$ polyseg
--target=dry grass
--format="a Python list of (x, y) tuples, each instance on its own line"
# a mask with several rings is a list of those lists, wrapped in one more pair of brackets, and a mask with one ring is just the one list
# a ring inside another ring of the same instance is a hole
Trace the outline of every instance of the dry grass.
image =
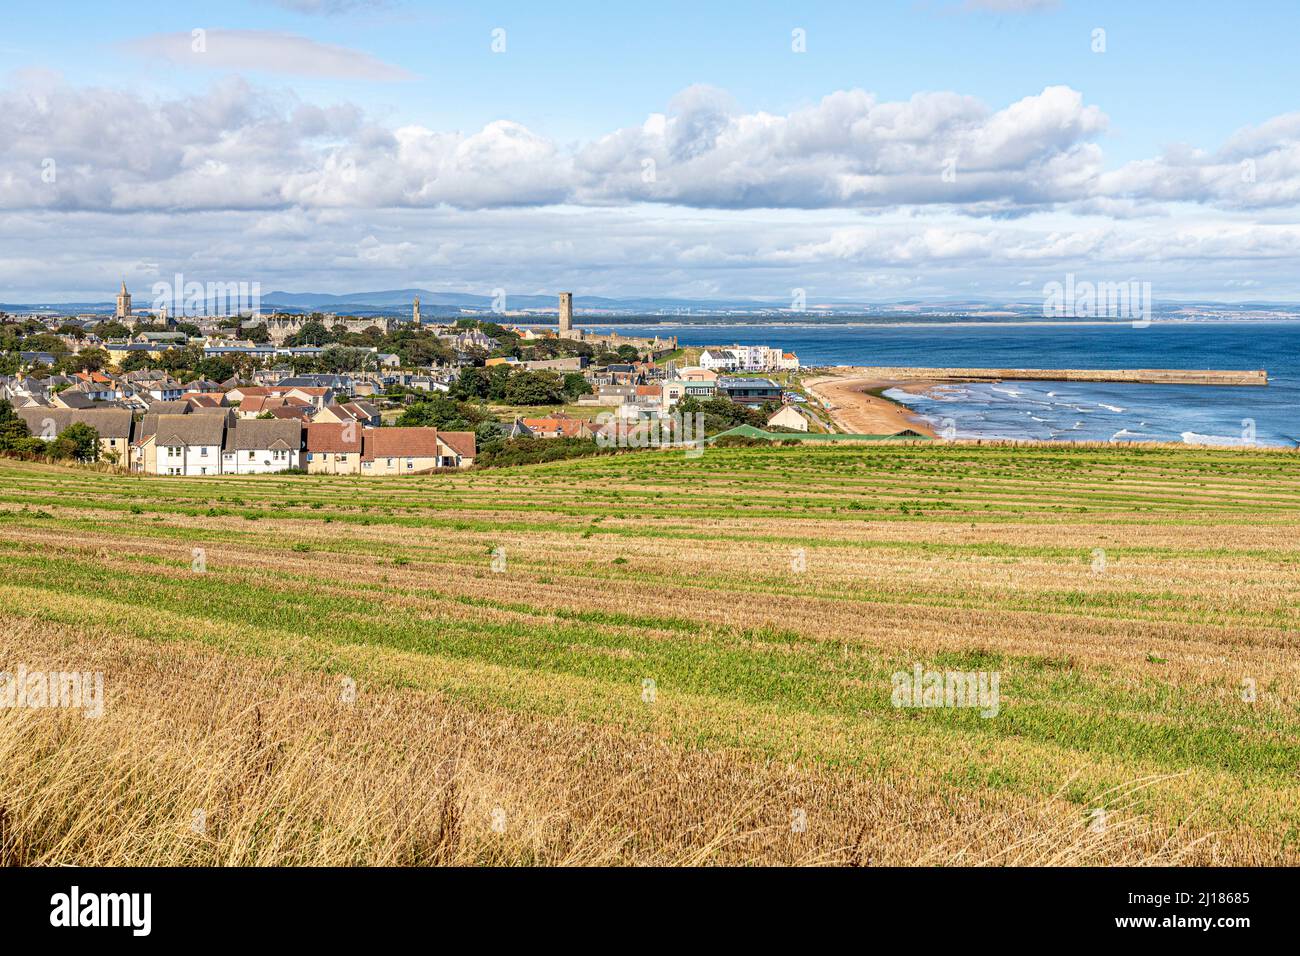
[[(272, 663), (223, 656), (201, 646), (87, 637), (78, 630), (35, 624), (0, 630), (0, 659), (25, 661), (29, 670), (90, 669), (105, 672), (107, 707), (99, 720), (68, 710), (0, 710), (0, 865), (424, 865), (429, 864), (682, 865), (747, 863), (872, 865), (1149, 864), (1212, 859), (1191, 834), (1165, 840), (1124, 812), (1125, 794), (1098, 795), (1111, 809), (1106, 830), (1096, 833), (1078, 807), (1058, 799), (1034, 802), (1005, 796), (941, 797), (898, 779), (887, 781), (805, 765), (775, 765), (729, 750), (698, 750), (576, 722), (470, 709), (429, 693), (360, 688), (353, 704), (344, 701), (340, 679), (290, 672)], [(807, 828), (792, 826), (800, 810)]]

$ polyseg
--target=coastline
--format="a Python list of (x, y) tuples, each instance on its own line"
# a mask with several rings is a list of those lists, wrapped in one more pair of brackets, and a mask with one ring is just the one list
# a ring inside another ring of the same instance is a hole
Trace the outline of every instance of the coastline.
[(885, 380), (877, 378), (848, 378), (832, 375), (822, 375), (802, 382), (803, 387), (819, 401), (837, 428), (846, 433), (875, 435), (892, 434), (909, 429), (930, 438), (939, 438), (938, 434), (927, 421), (903, 405), (883, 396), (870, 394), (870, 390), (880, 390), (897, 387), (918, 391), (937, 383), (912, 381), (908, 382)]

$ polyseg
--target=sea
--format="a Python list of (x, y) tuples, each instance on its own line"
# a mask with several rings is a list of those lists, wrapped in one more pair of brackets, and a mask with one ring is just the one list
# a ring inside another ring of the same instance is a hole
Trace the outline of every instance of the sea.
[[(802, 367), (834, 365), (1091, 369), (1202, 369), (1267, 370), (1270, 384), (1257, 387), (1018, 381), (941, 385), (922, 395), (891, 389), (884, 394), (908, 406), (947, 436), (966, 438), (1295, 446), (1300, 443), (1300, 321), (1160, 321), (1143, 326), (1128, 323), (1086, 324), (929, 323), (923, 324), (659, 324), (616, 327), (619, 333), (635, 335), (676, 335), (682, 346), (765, 344), (798, 354)], [(591, 330), (610, 331), (593, 323)]]

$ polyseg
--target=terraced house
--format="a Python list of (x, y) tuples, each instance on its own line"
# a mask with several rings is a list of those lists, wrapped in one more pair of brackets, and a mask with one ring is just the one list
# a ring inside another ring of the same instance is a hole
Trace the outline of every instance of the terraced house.
[(32, 436), (48, 440), (56, 437), (73, 424), (85, 424), (95, 429), (98, 435), (100, 456), (108, 461), (125, 463), (128, 459), (133, 433), (133, 416), (129, 409), (119, 408), (73, 409), (57, 407), (30, 406), (16, 409), (16, 414), (25, 421)]
[(222, 458), (222, 474), (262, 474), (300, 468), (302, 428), (297, 420), (231, 419), (226, 427)]

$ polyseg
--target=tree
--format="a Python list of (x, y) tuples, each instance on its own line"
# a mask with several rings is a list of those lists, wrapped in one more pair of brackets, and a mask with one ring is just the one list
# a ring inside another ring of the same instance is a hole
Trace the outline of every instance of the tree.
[(564, 375), (563, 390), (568, 397), (575, 398), (593, 393), (593, 387), (580, 372), (571, 372)]
[(29, 438), (29, 430), (25, 421), (15, 413), (10, 402), (5, 399), (0, 399), (0, 452), (17, 450), (17, 443)]
[(129, 352), (119, 365), (120, 369), (124, 372), (146, 370), (153, 367), (153, 361), (147, 351), (141, 350)]
[(461, 370), (459, 376), (450, 386), (448, 395), (457, 399), (485, 399), (489, 396), (490, 382), (486, 369), (476, 367), (469, 367)]
[(510, 376), (506, 384), (503, 397), (509, 405), (540, 405), (563, 404), (565, 399), (564, 388), (564, 381), (559, 374), (551, 371), (520, 371)]
[(84, 423), (73, 423), (63, 430), (50, 446), (50, 453), (57, 458), (73, 458), (79, 461), (96, 461), (99, 456), (99, 436), (96, 429)]
[(115, 320), (102, 321), (94, 326), (92, 330), (95, 335), (104, 340), (129, 338), (131, 334), (130, 329), (122, 323)]
[(102, 371), (111, 361), (109, 354), (106, 350), (96, 348), (86, 348), (77, 353), (75, 360), (69, 359), (69, 363), (75, 365), (79, 369), (94, 372)]
[(313, 313), (313, 319), (307, 322), (293, 335), (286, 340), (286, 345), (291, 347), (300, 346), (321, 346), (333, 341), (333, 335), (322, 322), (315, 320)]
[(405, 409), (395, 422), (398, 427), (433, 427), (446, 430), (473, 430), (491, 418), (486, 413), (471, 405), (457, 401), (447, 396), (438, 394), (413, 404)]

